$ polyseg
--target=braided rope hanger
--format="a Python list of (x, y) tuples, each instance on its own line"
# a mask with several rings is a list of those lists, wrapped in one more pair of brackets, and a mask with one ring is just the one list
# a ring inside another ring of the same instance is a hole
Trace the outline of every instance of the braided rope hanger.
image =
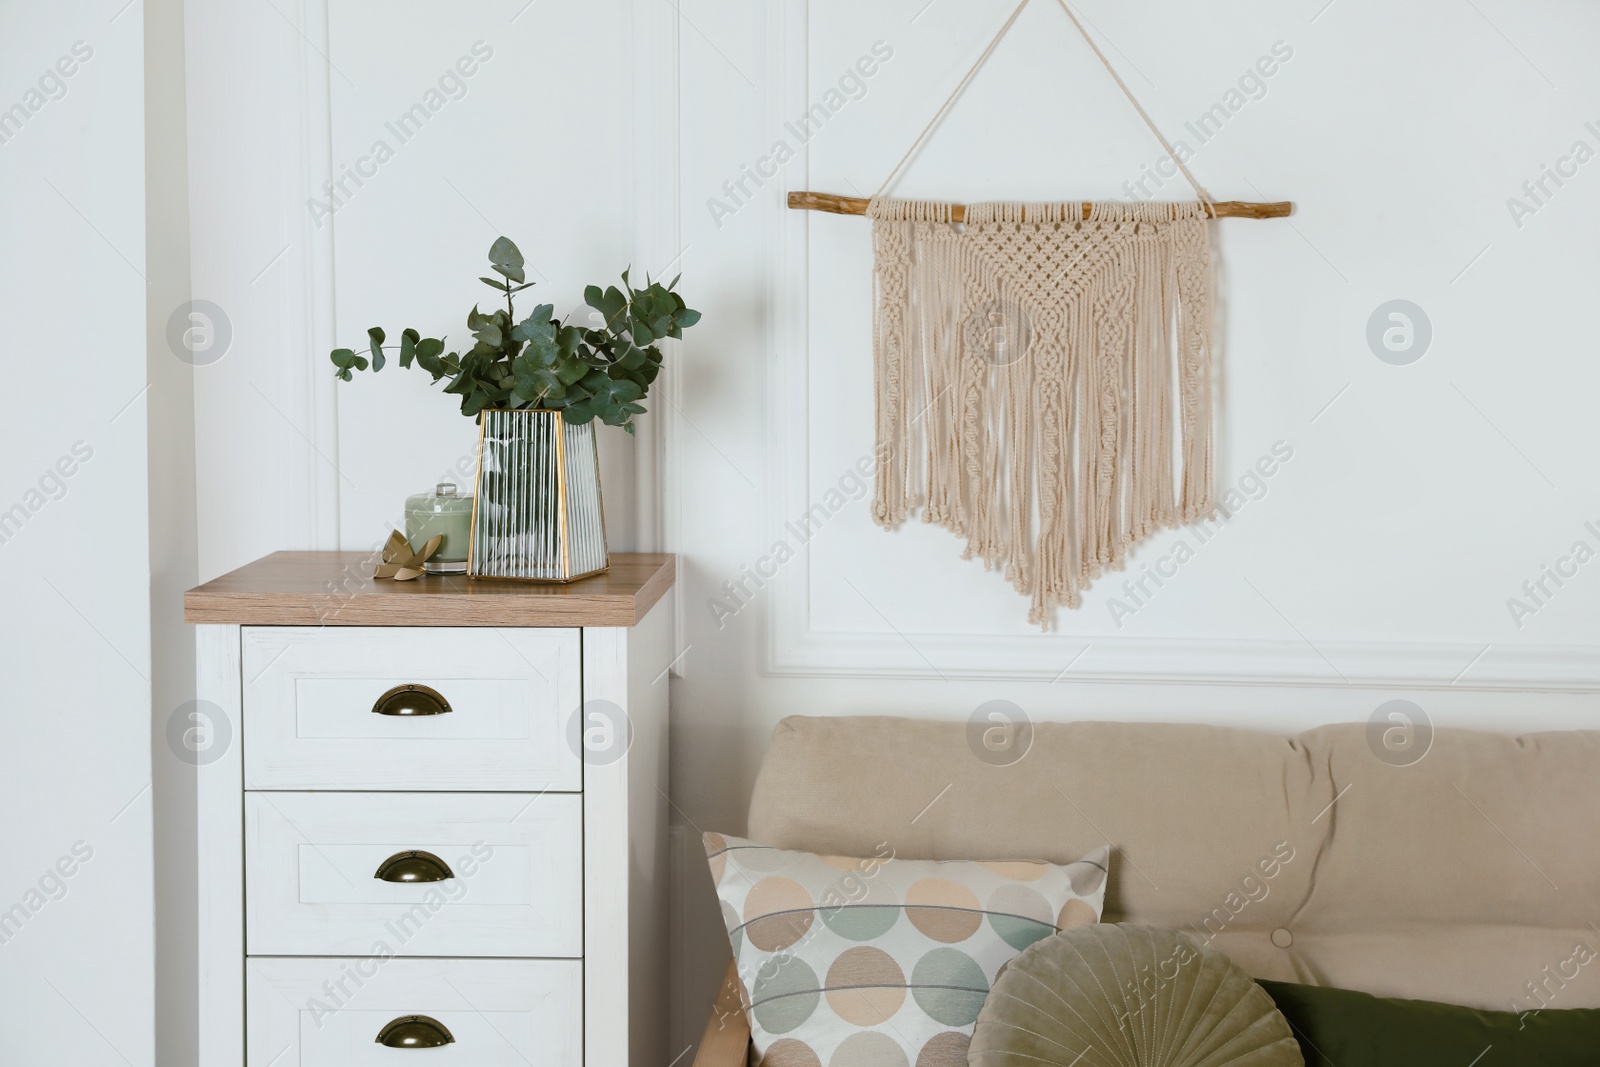
[[(866, 215), (869, 202), (883, 195), (991, 55), (1031, 0), (1022, 0), (1017, 6), (870, 199), (804, 191), (790, 192), (786, 200), (791, 209), (814, 210), (837, 214)], [(1064, 0), (1055, 0), (1175, 165), (1195, 191), (1210, 217), (1274, 218), (1289, 216), (1292, 210), (1291, 202), (1266, 202), (1215, 201), (1178, 157), (1177, 153)], [(951, 221), (964, 221), (964, 205), (952, 205)]]

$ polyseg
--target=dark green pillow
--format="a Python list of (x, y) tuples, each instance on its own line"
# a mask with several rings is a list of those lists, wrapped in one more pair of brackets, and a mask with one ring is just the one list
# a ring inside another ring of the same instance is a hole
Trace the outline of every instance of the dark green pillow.
[(1600, 1062), (1600, 1009), (1543, 1010), (1538, 1012), (1488, 1011), (1425, 1001), (1381, 998), (1354, 991), (1258, 980), (1290, 1023), (1308, 1067), (1424, 1067), (1429, 1064), (1456, 1067), (1591, 1067)]

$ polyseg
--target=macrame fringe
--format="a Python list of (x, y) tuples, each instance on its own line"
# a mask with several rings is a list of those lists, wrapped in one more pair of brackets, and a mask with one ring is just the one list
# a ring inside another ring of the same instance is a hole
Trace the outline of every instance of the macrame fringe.
[(1079, 607), (1082, 591), (1105, 570), (1122, 566), (1128, 546), (1164, 528), (1213, 516), (1211, 373), (1212, 276), (1205, 206), (1199, 203), (987, 203), (967, 206), (964, 224), (952, 224), (949, 204), (877, 197), (867, 211), (874, 221), (875, 287), (876, 476), (873, 518), (890, 528), (921, 503), (923, 518), (966, 538), (964, 558), (978, 557), (1031, 599), (1029, 621), (1047, 628), (1054, 606)]

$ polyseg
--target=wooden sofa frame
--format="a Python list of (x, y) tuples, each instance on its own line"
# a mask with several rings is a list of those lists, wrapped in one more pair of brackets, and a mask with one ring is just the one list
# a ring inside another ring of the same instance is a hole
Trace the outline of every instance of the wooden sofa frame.
[(704, 1031), (693, 1067), (747, 1067), (749, 1056), (751, 1035), (736, 963), (730, 960), (726, 974)]

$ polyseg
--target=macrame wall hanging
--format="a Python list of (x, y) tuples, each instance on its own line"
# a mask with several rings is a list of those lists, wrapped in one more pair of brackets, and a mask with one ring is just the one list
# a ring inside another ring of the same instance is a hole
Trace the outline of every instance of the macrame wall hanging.
[(1082, 591), (1106, 569), (1121, 568), (1128, 546), (1161, 529), (1213, 516), (1212, 349), (1212, 268), (1206, 220), (1223, 217), (1269, 218), (1289, 215), (1290, 203), (1215, 202), (1199, 185), (1063, 0), (1058, 3), (1198, 194), (1197, 202), (953, 204), (882, 196), (1030, 2), (1023, 0), (870, 200), (807, 192), (789, 193), (789, 207), (868, 216), (873, 220), (876, 302), (874, 330), (877, 458), (873, 519), (889, 529), (920, 505), (924, 521), (938, 523), (967, 540), (963, 558), (979, 557), (1032, 599), (1029, 621), (1048, 627), (1054, 606), (1079, 607)]

